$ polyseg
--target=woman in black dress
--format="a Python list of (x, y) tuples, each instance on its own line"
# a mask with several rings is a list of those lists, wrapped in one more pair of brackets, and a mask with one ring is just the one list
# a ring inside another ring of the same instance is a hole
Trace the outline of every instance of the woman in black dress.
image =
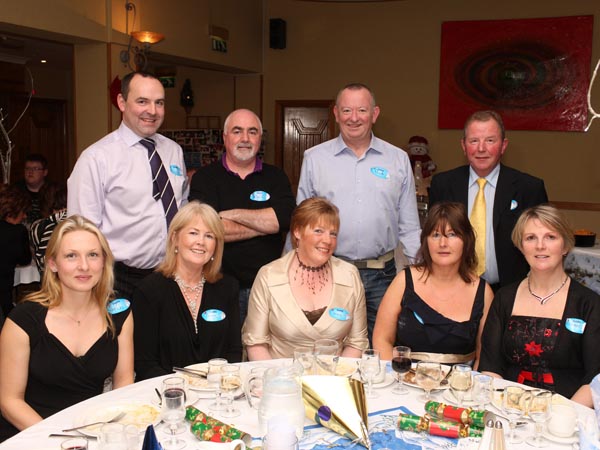
[(31, 294), (15, 307), (6, 321), (0, 337), (0, 408), (3, 417), (0, 422), (0, 439), (5, 438), (69, 406), (103, 392), (105, 378), (112, 376), (113, 386), (117, 388), (133, 382), (133, 321), (128, 305), (119, 300), (111, 301), (113, 282), (113, 257), (107, 242), (96, 226), (80, 216), (71, 216), (57, 226), (48, 245), (46, 257), (47, 266), (40, 291)]
[(549, 205), (540, 205), (524, 211), (516, 224), (512, 234), (513, 243), (522, 252), (531, 268), (528, 277), (521, 281), (503, 288), (496, 293), (483, 334), (480, 370), (495, 376), (537, 387), (551, 390), (591, 407), (591, 395), (589, 385), (594, 376), (600, 372), (600, 353), (597, 347), (600, 340), (600, 296), (567, 276), (563, 266), (564, 260), (574, 245), (574, 236), (566, 220), (559, 210)]
[(136, 325), (134, 334), (135, 350), (135, 367), (138, 380), (171, 373), (174, 366), (182, 366), (207, 361), (212, 358), (220, 357), (234, 363), (241, 360), (241, 332), (239, 308), (239, 286), (235, 279), (220, 272), (224, 243), (224, 228), (214, 208), (196, 201), (192, 201), (180, 209), (173, 219), (169, 228), (165, 260), (159, 266), (155, 272), (144, 279), (134, 293), (132, 302)]

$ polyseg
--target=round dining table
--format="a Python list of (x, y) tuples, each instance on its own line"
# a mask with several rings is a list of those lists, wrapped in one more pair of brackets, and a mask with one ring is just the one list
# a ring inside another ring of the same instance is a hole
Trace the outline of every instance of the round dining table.
[[(0, 444), (0, 450), (18, 449), (57, 450), (66, 437), (48, 437), (52, 434), (82, 424), (91, 412), (97, 412), (107, 408), (114, 410), (118, 406), (132, 403), (158, 406), (158, 397), (156, 390), (161, 390), (162, 380), (168, 375), (143, 381), (101, 394), (59, 412), (32, 426)], [(478, 450), (479, 438), (452, 439), (423, 437), (414, 433), (397, 433), (395, 426), (399, 413), (424, 414), (424, 403), (420, 396), (424, 393), (420, 388), (408, 386), (409, 394), (399, 395), (392, 393), (395, 378), (388, 362), (385, 366), (386, 372), (383, 382), (373, 385), (378, 398), (366, 399), (369, 416), (369, 431), (383, 430), (394, 438), (385, 447), (392, 449), (409, 449), (433, 448), (468, 450)], [(190, 398), (196, 408), (251, 435), (253, 439), (250, 447), (261, 447), (261, 439), (257, 410), (252, 408), (244, 397), (235, 401), (235, 407), (241, 409), (241, 415), (232, 419), (225, 419), (217, 412), (210, 411), (209, 405), (214, 401), (214, 394), (200, 392)], [(300, 441), (300, 450), (317, 448), (336, 448), (336, 441), (344, 438), (306, 418), (304, 435)], [(571, 404), (575, 409), (581, 422), (595, 420), (594, 410), (562, 398), (563, 403)], [(252, 367), (291, 364), (291, 360), (281, 360), (242, 363), (242, 376), (246, 377)], [(178, 435), (185, 440), (187, 450), (201, 448), (199, 441), (190, 431)], [(527, 424), (517, 428), (517, 434), (524, 439), (534, 434), (533, 422), (526, 420)], [(551, 441), (549, 449), (570, 449), (575, 439), (563, 439), (562, 442)], [(158, 441), (165, 441), (169, 437), (164, 425), (160, 424), (155, 429)], [(447, 402), (449, 393), (444, 390), (432, 392), (432, 400)], [(504, 380), (494, 380), (494, 389), (499, 390), (511, 383)], [(530, 445), (522, 444), (506, 447), (511, 450), (530, 449)], [(89, 442), (89, 450), (98, 449), (98, 442), (92, 438)], [(502, 413), (491, 403), (487, 409), (495, 413)], [(505, 419), (501, 419), (507, 436), (509, 427)], [(383, 447), (375, 442), (371, 449), (376, 450)], [(143, 436), (141, 434), (139, 444), (141, 448)], [(355, 444), (354, 449), (365, 448)]]

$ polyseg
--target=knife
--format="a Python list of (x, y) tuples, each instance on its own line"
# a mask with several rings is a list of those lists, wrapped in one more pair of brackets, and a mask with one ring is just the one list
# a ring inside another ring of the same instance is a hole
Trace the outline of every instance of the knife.
[(173, 367), (173, 371), (183, 373), (192, 376), (203, 378), (207, 378), (207, 372), (197, 370), (178, 367)]
[(89, 440), (96, 440), (97, 436), (92, 435), (74, 434), (56, 433), (53, 433), (49, 434), (49, 437), (62, 437), (77, 438), (81, 438)]

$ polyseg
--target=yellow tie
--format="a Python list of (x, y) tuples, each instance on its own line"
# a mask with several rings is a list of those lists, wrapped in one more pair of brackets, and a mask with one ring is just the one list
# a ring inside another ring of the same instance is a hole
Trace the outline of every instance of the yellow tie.
[(476, 237), (476, 242), (475, 249), (478, 261), (477, 270), (477, 274), (479, 276), (485, 272), (485, 255), (486, 233), (486, 205), (484, 193), (484, 187), (487, 181), (483, 178), (478, 178), (477, 183), (479, 186), (479, 190), (474, 201), (470, 218), (471, 223), (474, 229)]

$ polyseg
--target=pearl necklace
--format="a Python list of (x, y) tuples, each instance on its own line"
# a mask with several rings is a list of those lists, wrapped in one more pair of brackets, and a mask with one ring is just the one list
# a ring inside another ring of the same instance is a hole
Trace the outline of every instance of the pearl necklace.
[(298, 270), (301, 269), (301, 286), (306, 283), (307, 286), (314, 296), (317, 292), (316, 285), (318, 281), (319, 287), (318, 292), (321, 292), (328, 281), (328, 261), (319, 266), (309, 266), (303, 263), (300, 259), (296, 249), (296, 257), (299, 265), (294, 274), (294, 281), (296, 281)]
[(201, 280), (194, 286), (189, 286), (176, 274), (175, 280), (179, 287), (183, 295), (185, 300), (193, 319), (196, 333), (198, 332), (197, 321), (198, 309), (199, 311), (202, 290), (205, 283), (205, 278), (202, 274)]
[(530, 285), (530, 278), (528, 275), (527, 280), (527, 285), (529, 293), (540, 302), (541, 305), (543, 305), (563, 288), (569, 278), (568, 274), (565, 279), (558, 288), (548, 295), (544, 297), (538, 295), (533, 292), (532, 291)]

